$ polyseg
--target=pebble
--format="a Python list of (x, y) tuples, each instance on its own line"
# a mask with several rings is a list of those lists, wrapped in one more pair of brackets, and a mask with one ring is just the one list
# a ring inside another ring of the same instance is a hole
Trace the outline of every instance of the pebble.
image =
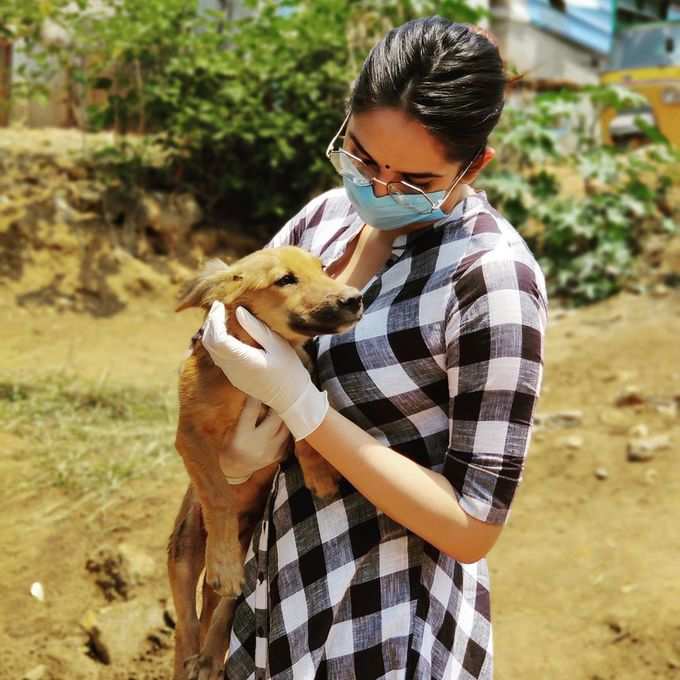
[(629, 435), (636, 438), (643, 438), (649, 436), (649, 428), (644, 423), (640, 423), (631, 427), (629, 431)]
[(48, 672), (48, 668), (44, 665), (38, 665), (28, 672), (22, 676), (22, 680), (43, 680), (47, 678)]
[(31, 595), (43, 603), (45, 599), (45, 592), (42, 583), (38, 582), (33, 582), (30, 588)]
[(604, 480), (608, 479), (609, 475), (607, 470), (603, 467), (599, 467), (595, 469), (594, 473), (596, 478), (600, 480)]
[(671, 444), (671, 438), (664, 434), (653, 437), (644, 439), (636, 439), (628, 442), (627, 457), (630, 462), (644, 462), (653, 459), (657, 451), (669, 448)]
[(666, 297), (669, 293), (669, 288), (661, 283), (654, 286), (651, 291), (651, 295), (656, 298)]
[(573, 427), (581, 424), (583, 419), (583, 415), (582, 411), (576, 410), (566, 410), (561, 412), (537, 414), (534, 418), (534, 423), (537, 427), (548, 428)]
[(566, 448), (577, 450), (582, 448), (584, 442), (583, 437), (576, 435), (565, 438), (561, 442), (562, 445), (568, 447)]
[(615, 400), (615, 405), (620, 407), (623, 406), (631, 406), (643, 404), (645, 399), (640, 388), (635, 385), (627, 385)]
[(630, 414), (621, 410), (612, 408), (607, 408), (599, 414), (599, 421), (608, 426), (617, 433), (627, 433), (629, 428)]
[(659, 404), (656, 407), (656, 411), (661, 414), (668, 417), (673, 418), (677, 417), (678, 413), (678, 404), (676, 400), (671, 401)]

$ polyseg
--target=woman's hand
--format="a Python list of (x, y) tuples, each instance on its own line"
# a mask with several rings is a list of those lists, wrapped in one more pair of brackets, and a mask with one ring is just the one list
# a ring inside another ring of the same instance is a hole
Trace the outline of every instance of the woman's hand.
[(239, 484), (247, 481), (254, 472), (282, 459), (286, 454), (290, 433), (282, 420), (275, 412), (270, 410), (258, 425), (257, 420), (263, 403), (252, 397), (248, 397), (239, 418), (228, 448), (222, 451), (219, 456), (219, 464), (228, 482), (232, 484)]
[(226, 328), (227, 311), (221, 302), (214, 302), (208, 315), (202, 338), (202, 342), (215, 364), (221, 368), (231, 383), (237, 388), (261, 401), (277, 412), (297, 441), (303, 439), (318, 427), (328, 411), (327, 393), (319, 391), (312, 382), (308, 372), (289, 343), (242, 307), (238, 307), (235, 312), (236, 318), (241, 325), (262, 348), (254, 348), (229, 335)]

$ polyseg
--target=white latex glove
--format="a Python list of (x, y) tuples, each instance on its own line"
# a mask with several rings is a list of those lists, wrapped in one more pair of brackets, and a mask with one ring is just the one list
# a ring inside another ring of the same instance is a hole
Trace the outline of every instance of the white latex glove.
[(282, 420), (274, 411), (270, 410), (258, 425), (257, 421), (261, 408), (261, 402), (249, 396), (239, 417), (229, 448), (220, 453), (220, 466), (229, 484), (239, 484), (248, 480), (254, 472), (272, 463), (280, 460), (285, 456), (290, 433)]
[(277, 412), (297, 441), (303, 439), (317, 428), (328, 411), (327, 393), (317, 389), (311, 380), (310, 375), (289, 343), (242, 307), (238, 307), (235, 312), (236, 318), (240, 324), (262, 348), (254, 348), (229, 335), (226, 328), (226, 309), (222, 303), (215, 301), (211, 307), (205, 325), (202, 342), (215, 364), (220, 367), (234, 386), (258, 399)]

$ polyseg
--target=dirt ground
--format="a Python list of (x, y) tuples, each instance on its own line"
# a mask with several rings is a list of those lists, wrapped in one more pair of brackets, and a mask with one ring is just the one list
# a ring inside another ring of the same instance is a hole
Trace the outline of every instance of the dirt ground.
[[(544, 388), (524, 479), (502, 538), (490, 554), (496, 679), (612, 680), (680, 678), (680, 531), (680, 450), (680, 292), (671, 288), (652, 295), (623, 294), (575, 312), (553, 308), (547, 338)], [(25, 482), (41, 472), (31, 449), (41, 434), (39, 421), (33, 437), (12, 435), (9, 424), (0, 422), (1, 525), (0, 529), (0, 680), (66, 680), (165, 680), (171, 678), (172, 611), (165, 567), (165, 544), (188, 479), (179, 460), (171, 462), (168, 474), (132, 480), (101, 501), (77, 497), (59, 488), (26, 488)], [(200, 320), (198, 311), (173, 314), (177, 275), (135, 288), (116, 312), (98, 317), (88, 305), (56, 304), (54, 296), (25, 296), (43, 283), (17, 277), (0, 280), (0, 379), (39, 383), (48, 373), (62, 369), (81, 377), (174, 393), (179, 361)], [(127, 550), (135, 565), (126, 596), (110, 600), (88, 567), (104, 547)], [(107, 665), (89, 648), (85, 622), (94, 615), (116, 630), (130, 654)], [(667, 435), (670, 441), (643, 462), (627, 459), (629, 441)], [(30, 594), (36, 581), (45, 589), (42, 600)], [(67, 257), (60, 249), (50, 251), (54, 258)]]

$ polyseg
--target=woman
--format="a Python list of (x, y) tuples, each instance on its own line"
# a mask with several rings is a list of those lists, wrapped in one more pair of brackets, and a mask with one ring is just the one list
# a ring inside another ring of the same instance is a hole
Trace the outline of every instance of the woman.
[[(264, 349), (249, 348), (226, 334), (224, 306), (215, 304), (209, 315), (203, 343), (233, 384), (270, 406), (296, 438), (305, 440), (343, 474), (341, 497), (325, 501), (310, 495), (294, 456), (281, 463), (246, 559), (246, 583), (236, 608), (225, 677), (233, 680), (249, 678), (492, 678), (492, 641), (487, 554), (500, 534), (523, 469), (542, 375), (547, 299), (543, 274), (520, 235), (470, 184), (495, 155), (486, 142), (501, 113), (506, 82), (497, 48), (482, 31), (432, 16), (393, 29), (372, 49), (353, 88), (349, 113), (327, 153), (345, 184), (314, 199), (272, 239), (270, 245), (295, 244), (319, 255), (330, 274), (362, 290), (365, 312), (354, 329), (338, 336), (318, 335), (316, 345), (320, 390), (314, 386), (289, 345), (241, 307), (236, 318)], [(264, 434), (250, 422), (238, 424), (247, 447), (236, 453), (255, 470), (282, 456), (279, 433), (268, 418)]]

